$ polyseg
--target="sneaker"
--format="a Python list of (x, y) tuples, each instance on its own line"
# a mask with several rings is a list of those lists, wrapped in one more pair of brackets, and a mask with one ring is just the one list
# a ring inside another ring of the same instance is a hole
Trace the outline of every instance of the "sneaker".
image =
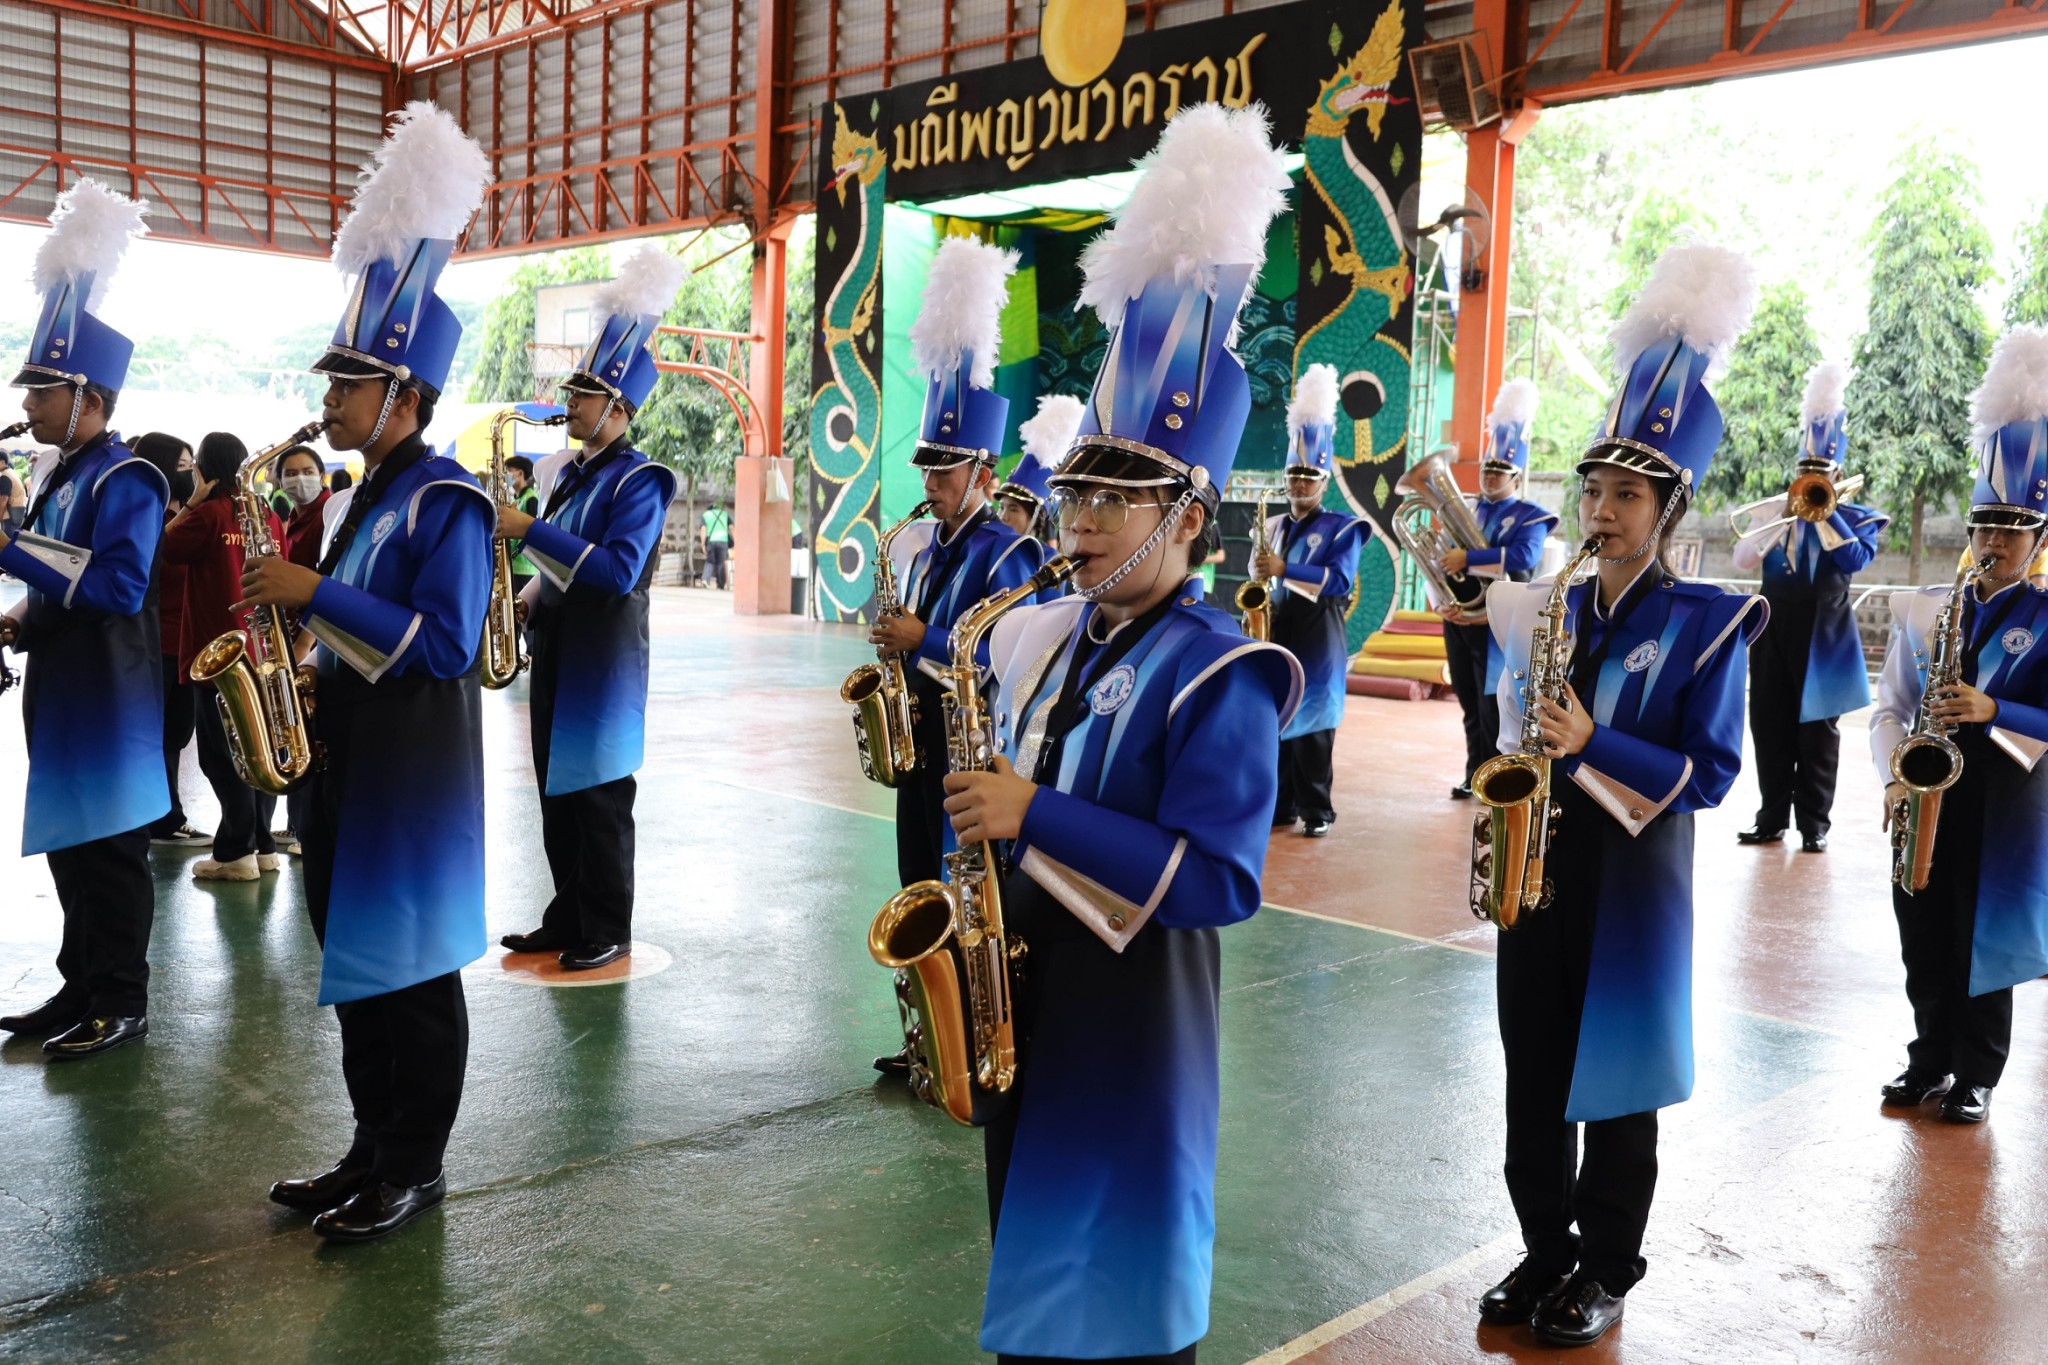
[(212, 837), (187, 823), (167, 834), (150, 838), (151, 845), (162, 846), (192, 846), (207, 845), (212, 842)]
[(204, 859), (194, 864), (192, 870), (194, 880), (213, 880), (243, 882), (257, 881), (261, 875), (258, 857), (253, 853), (235, 860), (224, 862), (208, 859)]
[(279, 853), (295, 857), (302, 856), (302, 846), (299, 840), (293, 838), (279, 843)]
[(276, 853), (255, 855), (259, 873), (269, 873), (277, 871), (281, 865), (283, 859)]

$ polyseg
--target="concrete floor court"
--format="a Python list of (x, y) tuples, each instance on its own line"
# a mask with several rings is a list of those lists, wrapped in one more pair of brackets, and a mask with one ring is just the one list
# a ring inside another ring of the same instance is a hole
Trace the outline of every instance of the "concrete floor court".
[[(855, 629), (732, 617), (722, 594), (659, 590), (649, 762), (641, 777), (637, 980), (585, 989), (544, 989), (487, 957), (466, 973), (473, 1032), (467, 1099), (450, 1154), (447, 1209), (380, 1245), (326, 1248), (262, 1194), (271, 1179), (322, 1168), (349, 1131), (331, 1013), (313, 1006), (317, 960), (292, 869), (253, 885), (193, 886), (184, 870), (203, 850), (159, 850), (151, 1039), (97, 1061), (50, 1067), (32, 1042), (0, 1048), (0, 1361), (971, 1362), (987, 1248), (978, 1138), (871, 1078), (868, 1064), (897, 1034), (887, 978), (864, 953), (866, 921), (895, 886), (888, 793), (860, 779), (837, 683), (868, 652)], [(1746, 774), (1729, 806), (1699, 821), (1698, 1096), (1665, 1114), (1662, 1180), (1647, 1251), (1651, 1266), (1620, 1330), (1578, 1358), (1591, 1361), (2039, 1361), (2048, 1358), (2043, 992), (2021, 989), (2012, 1065), (1981, 1130), (1881, 1112), (1875, 1088), (1898, 1068), (1908, 1027), (1860, 717), (1850, 718), (1834, 849), (1823, 857), (1735, 846), (1755, 793)], [(1470, 1301), (1519, 1255), (1499, 1168), (1502, 1081), (1487, 930), (1463, 908), (1469, 806), (1454, 805), (1456, 707), (1353, 700), (1338, 744), (1340, 821), (1327, 841), (1275, 838), (1262, 914), (1225, 933), (1224, 1107), (1210, 1362), (1549, 1360), (1522, 1332), (1479, 1328)], [(488, 699), (492, 934), (532, 926), (546, 897), (521, 686)], [(56, 905), (42, 860), (7, 863), (0, 913), (0, 1007), (32, 1004), (55, 988)], [(25, 758), (12, 699), (0, 709), (0, 839), (19, 828)]]

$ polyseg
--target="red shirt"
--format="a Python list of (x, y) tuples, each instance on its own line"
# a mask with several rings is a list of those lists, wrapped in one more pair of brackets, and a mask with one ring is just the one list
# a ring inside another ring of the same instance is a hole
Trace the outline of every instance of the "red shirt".
[(324, 509), (333, 494), (323, 488), (311, 503), (294, 509), (285, 532), (286, 558), (291, 562), (310, 569), (318, 568), (324, 525)]
[[(241, 598), (240, 582), (244, 555), (235, 500), (223, 492), (191, 509), (190, 514), (167, 530), (162, 541), (165, 563), (185, 566), (188, 572), (179, 656), (181, 677), (186, 675), (200, 648), (219, 636), (247, 625), (229, 609)], [(278, 544), (284, 544), (283, 530), (274, 513), (265, 510), (271, 536)]]
[[(184, 606), (188, 573), (186, 566), (160, 559), (158, 574), (161, 652), (167, 656), (181, 656)], [(180, 668), (179, 682), (188, 681)]]

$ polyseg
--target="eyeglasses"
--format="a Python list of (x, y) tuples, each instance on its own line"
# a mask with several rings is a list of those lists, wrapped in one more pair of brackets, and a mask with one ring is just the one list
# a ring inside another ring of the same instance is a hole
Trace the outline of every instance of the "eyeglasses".
[(1051, 491), (1049, 500), (1055, 521), (1062, 534), (1072, 534), (1076, 529), (1081, 512), (1085, 509), (1095, 530), (1103, 535), (1116, 535), (1127, 523), (1131, 506), (1161, 506), (1157, 500), (1148, 499), (1134, 504), (1121, 490), (1111, 487), (1097, 488), (1084, 496), (1074, 490), (1062, 487)]

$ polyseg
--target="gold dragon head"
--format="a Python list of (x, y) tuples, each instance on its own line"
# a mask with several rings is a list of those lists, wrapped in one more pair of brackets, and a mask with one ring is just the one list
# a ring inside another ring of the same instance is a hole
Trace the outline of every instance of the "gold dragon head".
[(832, 184), (840, 203), (844, 203), (848, 182), (856, 178), (864, 185), (872, 184), (881, 173), (885, 163), (876, 137), (853, 130), (848, 123), (840, 106), (834, 105), (835, 122), (832, 157), (834, 172)]
[(1354, 113), (1363, 107), (1372, 137), (1378, 138), (1388, 101), (1388, 89), (1400, 72), (1406, 19), (1401, 0), (1394, 0), (1376, 22), (1364, 45), (1323, 84), (1309, 117), (1308, 134), (1322, 136), (1339, 136)]

